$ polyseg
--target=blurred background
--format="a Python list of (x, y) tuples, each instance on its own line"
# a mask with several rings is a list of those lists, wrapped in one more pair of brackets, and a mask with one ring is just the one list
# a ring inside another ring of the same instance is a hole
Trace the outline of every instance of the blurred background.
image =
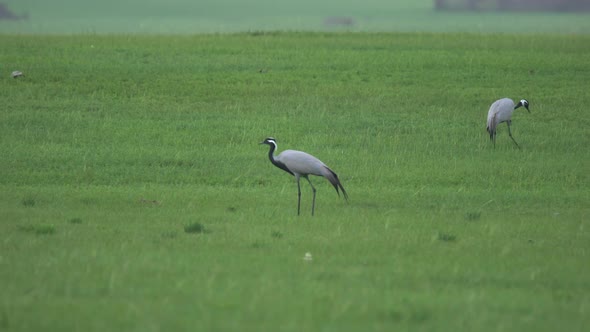
[(99, 0), (0, 0), (0, 33), (47, 34), (112, 33), (182, 34), (205, 33), (224, 33), (280, 30), (289, 31), (438, 32), (460, 32), (555, 33), (585, 34), (590, 32), (590, 0)]
[(512, 10), (527, 11), (567, 11), (590, 10), (590, 1), (586, 0), (434, 0), (435, 8), (438, 10), (450, 9), (461, 10), (495, 10), (508, 11)]

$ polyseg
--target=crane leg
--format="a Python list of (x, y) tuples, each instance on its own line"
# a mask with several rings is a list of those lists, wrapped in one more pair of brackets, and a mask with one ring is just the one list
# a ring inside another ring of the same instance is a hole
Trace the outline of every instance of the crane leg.
[(509, 135), (510, 137), (518, 148), (520, 149), (520, 147), (514, 138), (513, 138), (510, 127), (511, 121), (508, 121), (507, 124), (509, 132)]
[(312, 189), (313, 194), (312, 205), (312, 216), (314, 215), (315, 205), (316, 194), (316, 190), (312, 183), (311, 182), (309, 178), (310, 177), (306, 177), (306, 178), (310, 185)]
[(300, 180), (298, 176), (297, 178), (298, 194), (298, 208), (297, 206), (298, 214), (297, 214), (299, 217), (300, 213), (300, 201), (301, 197)]

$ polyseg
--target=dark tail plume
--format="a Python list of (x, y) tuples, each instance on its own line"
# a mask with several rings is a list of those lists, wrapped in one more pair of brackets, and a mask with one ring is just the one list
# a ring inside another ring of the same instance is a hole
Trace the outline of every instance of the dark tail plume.
[(339, 188), (342, 192), (344, 197), (348, 202), (348, 195), (341, 183), (336, 173), (334, 172), (330, 169), (326, 167), (327, 172), (326, 172), (325, 176), (330, 182), (334, 187), (340, 197), (340, 195)]

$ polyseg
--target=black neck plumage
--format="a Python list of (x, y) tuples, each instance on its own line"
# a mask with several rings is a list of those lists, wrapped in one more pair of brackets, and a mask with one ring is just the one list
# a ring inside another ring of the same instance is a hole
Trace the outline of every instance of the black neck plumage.
[(269, 144), (270, 147), (269, 152), (269, 158), (272, 164), (281, 169), (287, 172), (292, 175), (294, 175), (286, 166), (286, 165), (275, 159), (274, 154), (274, 153), (276, 149), (276, 144)]

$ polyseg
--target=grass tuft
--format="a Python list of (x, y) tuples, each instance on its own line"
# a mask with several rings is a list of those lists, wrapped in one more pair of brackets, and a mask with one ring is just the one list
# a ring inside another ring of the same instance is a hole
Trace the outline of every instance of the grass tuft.
[(195, 222), (184, 227), (184, 231), (187, 233), (198, 233), (196, 234), (206, 233), (208, 232), (205, 228), (201, 223)]
[(36, 200), (34, 198), (30, 197), (26, 197), (21, 200), (22, 205), (24, 205), (26, 207), (31, 207), (35, 206), (36, 202)]
[(80, 224), (82, 223), (82, 219), (80, 218), (72, 218), (68, 220), (69, 223), (74, 224)]
[(481, 212), (469, 212), (465, 214), (465, 220), (470, 221), (475, 221), (479, 220), (481, 216)]
[(456, 240), (457, 239), (455, 235), (451, 234), (443, 233), (439, 232), (438, 235), (438, 240), (445, 242), (455, 242)]
[(279, 231), (272, 231), (271, 234), (272, 237), (277, 239), (281, 239), (283, 236), (283, 234)]
[(19, 225), (17, 228), (21, 231), (38, 235), (49, 235), (53, 234), (57, 231), (56, 230), (54, 225)]

